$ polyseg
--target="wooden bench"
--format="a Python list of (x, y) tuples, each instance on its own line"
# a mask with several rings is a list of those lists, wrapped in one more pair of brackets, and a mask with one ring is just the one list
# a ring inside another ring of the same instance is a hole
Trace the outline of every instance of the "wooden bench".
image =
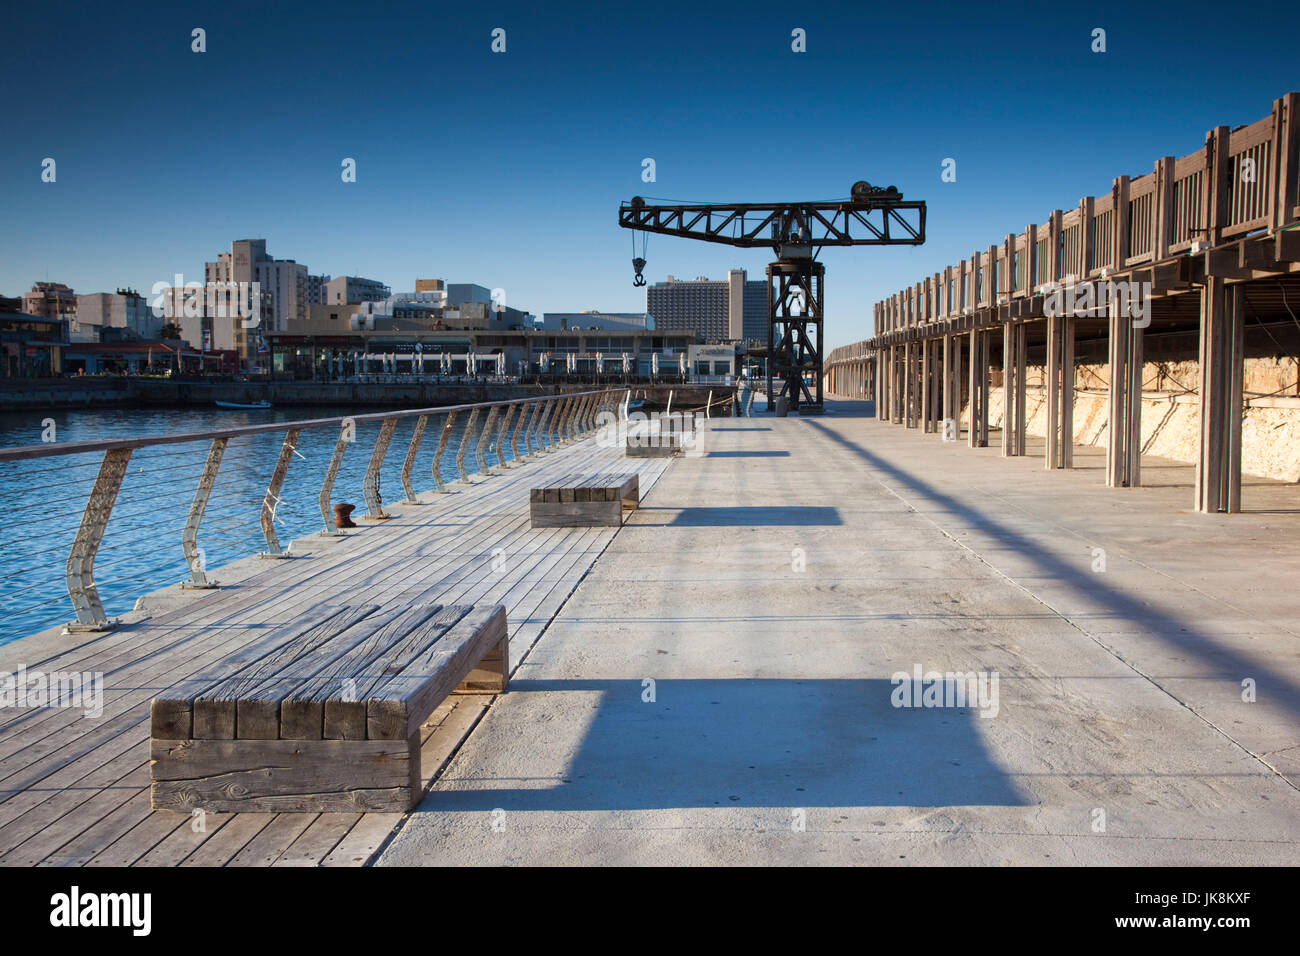
[(645, 458), (671, 457), (681, 454), (687, 449), (695, 446), (703, 418), (698, 413), (693, 416), (674, 413), (651, 420), (631, 423), (626, 433), (626, 457)]
[(153, 699), (151, 706), (151, 804), (154, 809), (263, 812), (406, 811), (422, 796), (420, 727), (450, 693), (502, 693), (509, 677), (506, 611), (502, 605), (384, 607), (372, 605), (319, 606), (212, 668)]
[(572, 474), (555, 479), (548, 485), (530, 489), (530, 506), (531, 528), (560, 527), (621, 526), (624, 510), (635, 510), (639, 504), (639, 483), (637, 473), (619, 474)]
[(633, 458), (647, 458), (672, 457), (681, 453), (683, 444), (681, 435), (677, 433), (665, 433), (650, 435), (628, 435), (626, 449), (626, 456)]

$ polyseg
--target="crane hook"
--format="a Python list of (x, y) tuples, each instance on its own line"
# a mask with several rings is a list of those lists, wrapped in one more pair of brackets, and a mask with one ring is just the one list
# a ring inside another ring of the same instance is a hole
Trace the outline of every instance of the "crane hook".
[(632, 260), (635, 274), (633, 284), (634, 287), (641, 287), (646, 285), (646, 281), (642, 273), (646, 263), (646, 259), (637, 257)]

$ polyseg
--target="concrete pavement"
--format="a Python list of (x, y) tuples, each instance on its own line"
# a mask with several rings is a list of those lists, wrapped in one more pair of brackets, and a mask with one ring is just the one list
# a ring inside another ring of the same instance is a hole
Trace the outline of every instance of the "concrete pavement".
[[(1246, 515), (1215, 517), (1191, 513), (1190, 468), (1154, 459), (1143, 468), (1153, 487), (1106, 490), (1096, 449), (1078, 448), (1075, 472), (1045, 472), (1040, 457), (1001, 459), (995, 446), (975, 450), (866, 418), (866, 403), (831, 402), (825, 418), (716, 420), (702, 457), (676, 459), (574, 592), (431, 791), (380, 856), (380, 864), (1296, 864), (1300, 824), (1300, 492), (1292, 485), (1251, 481), (1245, 491)], [(996, 707), (899, 706), (892, 675), (934, 671), (997, 675)]]

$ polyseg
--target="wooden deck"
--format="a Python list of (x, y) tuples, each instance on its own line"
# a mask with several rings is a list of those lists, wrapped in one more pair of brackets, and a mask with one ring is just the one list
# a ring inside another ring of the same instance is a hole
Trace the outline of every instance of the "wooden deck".
[[(325, 601), (369, 602), (503, 603), (507, 608), (512, 664), (516, 669), (618, 528), (529, 529), (529, 488), (543, 479), (578, 470), (638, 472), (643, 496), (667, 467), (667, 460), (627, 461), (621, 448), (601, 449), (589, 438), (495, 474), (452, 485), (455, 494), (421, 494), (422, 506), (385, 505), (394, 519), (356, 529), (342, 540), (302, 539), (293, 546), (298, 559), (268, 562), (251, 577), (219, 591), (203, 592), (183, 606), (104, 634), (61, 638), (31, 637), (0, 647), (0, 670), (103, 672), (104, 715), (87, 719), (79, 709), (27, 708), (7, 711), (0, 725), (0, 866), (352, 866), (364, 864), (386, 841), (402, 819), (400, 813), (208, 813), (201, 833), (189, 815), (150, 811), (148, 787), (149, 702), (155, 694), (237, 650), (304, 609)], [(496, 697), (462, 697), (439, 707), (422, 731), (422, 762), (427, 788)]]

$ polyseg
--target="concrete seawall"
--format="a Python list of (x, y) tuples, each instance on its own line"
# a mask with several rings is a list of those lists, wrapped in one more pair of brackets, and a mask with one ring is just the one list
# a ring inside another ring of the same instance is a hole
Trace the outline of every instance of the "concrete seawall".
[[(181, 381), (123, 378), (9, 380), (0, 385), (0, 411), (103, 407), (211, 407), (215, 401), (245, 402), (268, 401), (275, 405), (398, 408), (414, 408), (531, 398), (596, 387), (579, 381), (570, 385), (401, 383), (372, 383)], [(687, 407), (702, 406), (712, 391), (715, 401), (733, 389), (719, 385), (631, 385), (635, 395), (661, 405), (672, 390), (675, 405)]]

